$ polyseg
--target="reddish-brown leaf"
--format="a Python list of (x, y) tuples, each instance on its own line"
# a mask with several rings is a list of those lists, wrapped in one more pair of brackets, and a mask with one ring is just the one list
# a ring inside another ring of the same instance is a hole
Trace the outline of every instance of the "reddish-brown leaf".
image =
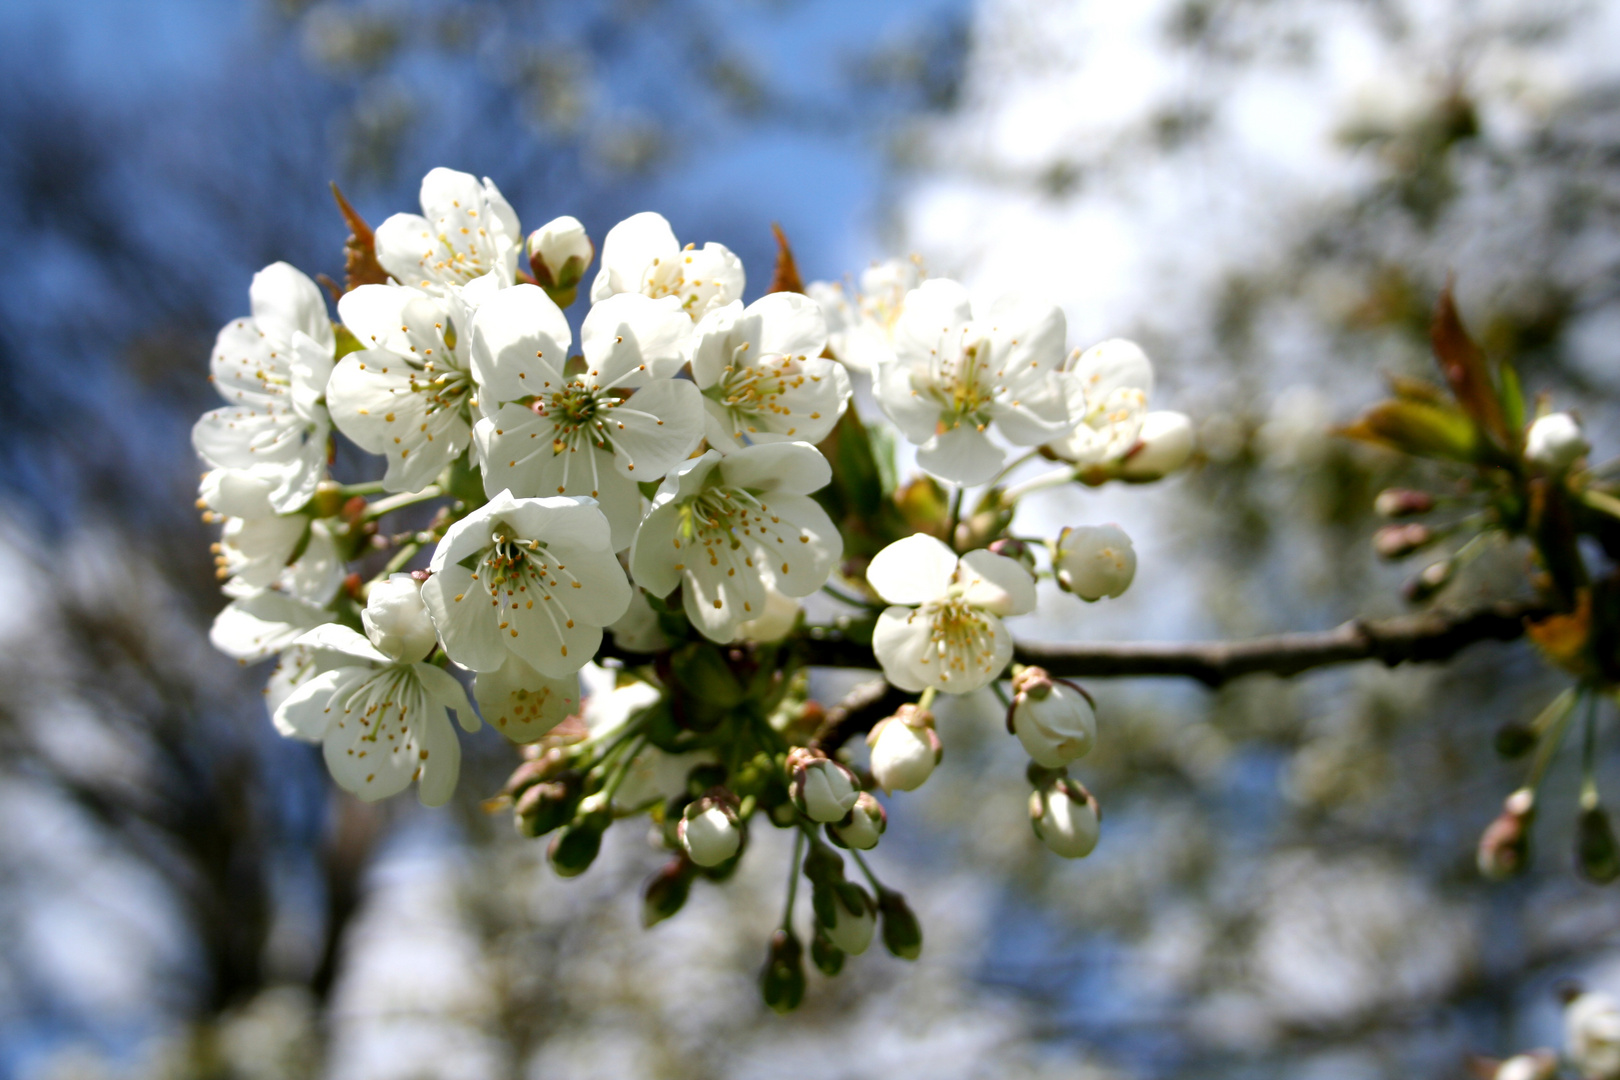
[(1436, 359), (1460, 406), (1499, 446), (1508, 446), (1510, 441), (1502, 405), (1483, 353), (1462, 325), (1456, 306), (1450, 281), (1441, 292), (1431, 327), (1431, 342)]
[(782, 292), (804, 293), (804, 285), (791, 249), (784, 232), (778, 223), (773, 223), (772, 227), (778, 246), (778, 252), (772, 281), (767, 291), (771, 293)]
[(382, 284), (388, 281), (389, 276), (377, 261), (375, 250), (375, 239), (373, 231), (344, 196), (336, 183), (332, 182), (331, 187), (334, 197), (351, 233), (345, 242), (346, 270), (345, 291), (350, 291), (364, 284)]

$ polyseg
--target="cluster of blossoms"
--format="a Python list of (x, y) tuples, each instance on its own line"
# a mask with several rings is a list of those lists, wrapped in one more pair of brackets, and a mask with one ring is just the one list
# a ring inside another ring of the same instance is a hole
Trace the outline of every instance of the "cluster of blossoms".
[[(931, 712), (938, 696), (995, 692), (1031, 761), (1033, 833), (1056, 854), (1079, 858), (1098, 843), (1098, 801), (1066, 772), (1096, 741), (1094, 702), (1083, 689), (1018, 663), (1005, 619), (1033, 612), (1042, 576), (1087, 602), (1121, 595), (1136, 573), (1131, 541), (1116, 525), (1079, 526), (1047, 541), (1010, 532), (1019, 498), (1054, 483), (1156, 480), (1190, 457), (1191, 424), (1179, 414), (1147, 411), (1153, 371), (1138, 347), (1119, 339), (1071, 353), (1060, 309), (1016, 296), (980, 306), (954, 281), (924, 280), (914, 261), (873, 267), (852, 300), (835, 284), (801, 285), (784, 241), (772, 291), (745, 305), (742, 262), (721, 244), (681, 245), (662, 216), (640, 213), (609, 230), (576, 334), (568, 316), (597, 252), (579, 221), (560, 217), (527, 236), (493, 182), (437, 168), (421, 184), (421, 214), (394, 214), (373, 231), (338, 197), (352, 228), (346, 289), (329, 283), (338, 321), (314, 280), (280, 262), (254, 276), (248, 316), (219, 332), (211, 375), (226, 404), (197, 421), (193, 445), (207, 465), (198, 504), (221, 528), (215, 556), (229, 602), (212, 628), (215, 646), (246, 664), (276, 658), (266, 695), (278, 731), (321, 745), (334, 780), (364, 800), (386, 798), (416, 782), (422, 803), (444, 804), (457, 787), (461, 748), (450, 714), (470, 733), (486, 722), (525, 750), (503, 794), (525, 836), (551, 835), (549, 860), (561, 875), (583, 872), (615, 819), (648, 814), (673, 856), (643, 895), (649, 924), (678, 911), (696, 878), (724, 879), (745, 852), (748, 829), (763, 818), (797, 837), (790, 897), (801, 872), (812, 887), (812, 961), (831, 974), (877, 935), (899, 956), (917, 956), (921, 933), (902, 896), (880, 884), (860, 853), (876, 847), (887, 823), (883, 797), (922, 786), (943, 755)], [(932, 514), (881, 482), (880, 448), (851, 407), (857, 380), (868, 381), (882, 415), (913, 445), (931, 491), (955, 490)], [(809, 671), (835, 646), (845, 667), (867, 648), (889, 689), (829, 711), (810, 698)], [(790, 903), (761, 981), (769, 1004), (787, 1010), (802, 997), (805, 976)], [(380, 479), (341, 479), (333, 431), (386, 463)], [(1011, 472), (1036, 458), (1059, 463), (1057, 472), (1009, 485)], [(841, 743), (868, 727), (869, 763), (860, 768)], [(815, 622), (804, 601), (821, 592), (830, 614)], [(845, 878), (844, 849), (871, 888)], [(984, 488), (973, 510), (962, 512), (968, 487)]]

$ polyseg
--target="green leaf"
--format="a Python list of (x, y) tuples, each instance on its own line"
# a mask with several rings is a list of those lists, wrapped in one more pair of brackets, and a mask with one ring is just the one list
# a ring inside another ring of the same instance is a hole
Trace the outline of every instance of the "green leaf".
[(1394, 449), (1414, 456), (1445, 459), (1468, 463), (1480, 461), (1482, 448), (1479, 430), (1469, 418), (1453, 408), (1437, 406), (1407, 399), (1383, 401), (1373, 406), (1355, 423), (1341, 430), (1341, 434)]

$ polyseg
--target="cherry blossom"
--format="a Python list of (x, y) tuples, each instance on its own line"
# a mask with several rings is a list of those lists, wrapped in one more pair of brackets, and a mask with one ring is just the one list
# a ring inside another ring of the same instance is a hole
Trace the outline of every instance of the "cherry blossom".
[(514, 283), (518, 258), (525, 244), (516, 214), (492, 181), (439, 166), (426, 173), (420, 188), (421, 215), (401, 213), (389, 217), (375, 231), (377, 261), (400, 283), (439, 297), (462, 294), (473, 304)]
[(829, 329), (828, 349), (835, 358), (855, 372), (872, 373), (894, 357), (894, 329), (904, 306), (905, 296), (920, 285), (924, 276), (918, 258), (891, 259), (873, 264), (862, 272), (859, 289), (847, 296), (842, 283), (818, 281), (807, 285), (807, 294), (822, 307)]
[(745, 273), (740, 260), (725, 246), (710, 241), (700, 250), (689, 244), (683, 250), (667, 220), (660, 214), (645, 211), (624, 220), (610, 229), (602, 246), (600, 268), (591, 288), (591, 300), (596, 303), (620, 293), (638, 293), (667, 302), (690, 316), (695, 323), (713, 309), (741, 298), (745, 284)]

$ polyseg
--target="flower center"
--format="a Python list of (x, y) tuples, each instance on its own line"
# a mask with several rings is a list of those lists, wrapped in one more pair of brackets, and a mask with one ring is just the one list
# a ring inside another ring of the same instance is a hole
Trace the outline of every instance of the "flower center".
[(984, 614), (961, 597), (949, 596), (924, 605), (919, 612), (929, 625), (929, 643), (920, 662), (927, 664), (936, 660), (940, 665), (939, 679), (943, 682), (949, 680), (952, 672), (964, 674), (971, 670), (984, 670), (988, 668), (993, 652), (995, 634)]
[(958, 354), (942, 356), (938, 362), (936, 381), (931, 393), (944, 409), (938, 425), (940, 434), (968, 422), (982, 431), (990, 421), (988, 407), (993, 401), (997, 387), (992, 380), (990, 346), (988, 341), (982, 338), (966, 340), (973, 331), (970, 327), (963, 329), (964, 343)]
[(797, 368), (795, 356), (763, 356), (758, 363), (749, 364), (746, 354), (752, 343), (745, 343), (734, 348), (731, 363), (725, 368), (718, 382), (706, 393), (729, 412), (736, 434), (757, 433), (758, 428), (747, 421), (767, 416), (786, 417), (791, 416), (791, 409), (781, 404), (780, 399), (786, 394), (803, 386), (808, 377)]
[[(558, 638), (564, 639), (564, 629), (573, 629), (574, 622), (563, 600), (563, 590), (581, 588), (582, 584), (542, 541), (517, 537), (506, 523), (497, 523), (492, 530), (491, 543), (478, 560), (473, 576), (497, 610), (498, 629), (519, 638), (521, 622), (530, 625), (523, 617), (531, 615), (538, 604)], [(567, 645), (561, 644), (561, 655), (567, 657)]]
[(536, 414), (550, 421), (554, 426), (553, 452), (559, 454), (578, 447), (582, 442), (610, 450), (612, 446), (610, 432), (614, 425), (623, 427), (610, 415), (626, 399), (612, 389), (595, 387), (576, 381), (555, 393), (534, 398), (529, 406)]

